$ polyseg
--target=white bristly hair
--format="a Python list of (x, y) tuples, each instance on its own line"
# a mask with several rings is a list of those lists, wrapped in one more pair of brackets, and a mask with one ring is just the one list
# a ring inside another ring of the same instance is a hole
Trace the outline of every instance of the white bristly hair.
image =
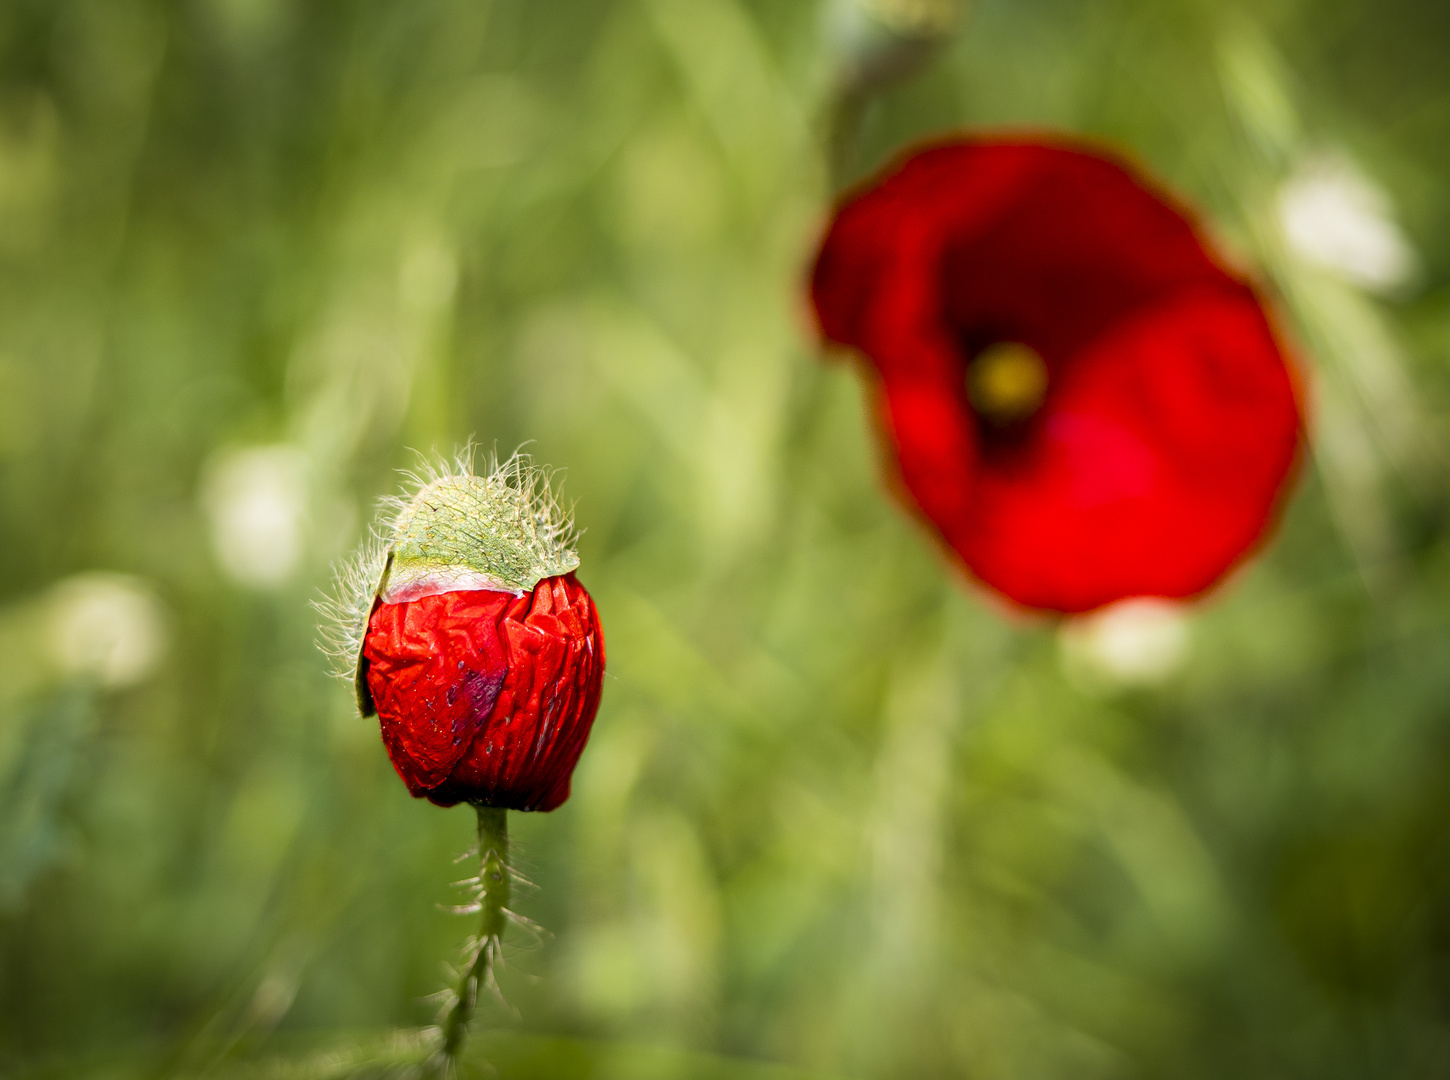
[(578, 566), (572, 508), (563, 508), (552, 489), (556, 473), (519, 451), (501, 462), (491, 453), (484, 476), (473, 471), (474, 446), (470, 442), (451, 460), (421, 455), (417, 468), (403, 471), (405, 487), (401, 494), (383, 498), (368, 538), (358, 550), (338, 565), (330, 593), (315, 604), (322, 616), (322, 648), (333, 660), (334, 674), (355, 684), (363, 713), (371, 711), (359, 678), (360, 654), (371, 611), (377, 599), (393, 602), (461, 588), (487, 588), (524, 595), (542, 579), (570, 572)]

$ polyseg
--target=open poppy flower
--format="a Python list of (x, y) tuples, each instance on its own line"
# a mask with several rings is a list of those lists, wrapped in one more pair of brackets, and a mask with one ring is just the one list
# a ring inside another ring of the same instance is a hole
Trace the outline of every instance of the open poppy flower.
[(923, 149), (847, 200), (837, 211), (814, 266), (811, 295), (825, 338), (861, 351), (875, 369), (884, 433), (908, 495), (977, 578), (1026, 607), (1076, 614), (1131, 596), (1189, 597), (1214, 585), (1265, 533), (1296, 459), (1302, 426), (1294, 380), (1254, 291), (1212, 258), (1186, 215), (1119, 164), (1078, 143), (968, 140)]

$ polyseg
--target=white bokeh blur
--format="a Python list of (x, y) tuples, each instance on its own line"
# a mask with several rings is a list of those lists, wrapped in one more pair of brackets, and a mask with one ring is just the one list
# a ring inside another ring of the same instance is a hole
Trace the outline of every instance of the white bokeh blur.
[(1320, 156), (1307, 159), (1281, 186), (1276, 200), (1279, 224), (1289, 248), (1301, 259), (1328, 270), (1349, 283), (1373, 292), (1393, 291), (1408, 282), (1417, 271), (1416, 254), (1396, 222), (1391, 199), (1381, 187), (1358, 170), (1348, 159), (1340, 156)]
[(1059, 633), (1060, 653), (1066, 675), (1083, 689), (1109, 689), (1118, 687), (1149, 686), (1162, 683), (1181, 669), (1188, 658), (1191, 641), (1188, 618), (1183, 605), (1152, 597), (1126, 600), (1065, 623)]
[(52, 587), (45, 603), (45, 649), (58, 670), (66, 676), (93, 679), (106, 688), (120, 688), (136, 684), (148, 678), (164, 655), (169, 641), (165, 608), (150, 587), (141, 579), (116, 573), (90, 572), (67, 577)]
[(249, 587), (264, 589), (280, 586), (294, 575), (302, 561), (308, 539), (310, 462), (304, 451), (287, 443), (231, 450), (222, 454), (206, 468), (201, 500), (210, 522), (213, 549), (220, 566), (232, 580)]

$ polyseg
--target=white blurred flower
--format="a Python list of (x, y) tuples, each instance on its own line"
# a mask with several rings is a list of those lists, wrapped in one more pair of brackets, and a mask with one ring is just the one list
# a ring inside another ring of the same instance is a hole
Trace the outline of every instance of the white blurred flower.
[(1182, 605), (1159, 599), (1143, 598), (1123, 601), (1065, 624), (1060, 633), (1061, 655), (1066, 672), (1073, 681), (1089, 687), (1150, 685), (1162, 682), (1181, 668), (1189, 652), (1189, 624)]
[(94, 678), (104, 686), (114, 688), (137, 684), (150, 674), (166, 651), (168, 637), (164, 607), (147, 584), (139, 579), (121, 574), (94, 572), (67, 577), (53, 587), (48, 598), (45, 615), (46, 648), (56, 666), (67, 675)]
[(1391, 290), (1407, 282), (1416, 271), (1416, 254), (1394, 219), (1392, 202), (1386, 192), (1342, 157), (1318, 157), (1307, 160), (1278, 190), (1277, 209), (1280, 226), (1291, 249), (1303, 260), (1324, 267), (1354, 285), (1373, 291)]
[(308, 521), (309, 460), (301, 449), (285, 444), (238, 449), (221, 456), (207, 469), (202, 492), (202, 503), (210, 519), (214, 551), (223, 569), (237, 582), (263, 589), (281, 584), (295, 572), (304, 554)]

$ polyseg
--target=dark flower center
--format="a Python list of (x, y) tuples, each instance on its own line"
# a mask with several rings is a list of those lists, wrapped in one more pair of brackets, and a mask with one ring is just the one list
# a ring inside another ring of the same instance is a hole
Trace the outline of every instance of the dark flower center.
[(1032, 417), (1042, 405), (1048, 386), (1048, 369), (1041, 356), (1032, 348), (1019, 342), (999, 341), (988, 345), (977, 352), (968, 365), (967, 386), (969, 401), (976, 412), (991, 428), (1006, 428)]

